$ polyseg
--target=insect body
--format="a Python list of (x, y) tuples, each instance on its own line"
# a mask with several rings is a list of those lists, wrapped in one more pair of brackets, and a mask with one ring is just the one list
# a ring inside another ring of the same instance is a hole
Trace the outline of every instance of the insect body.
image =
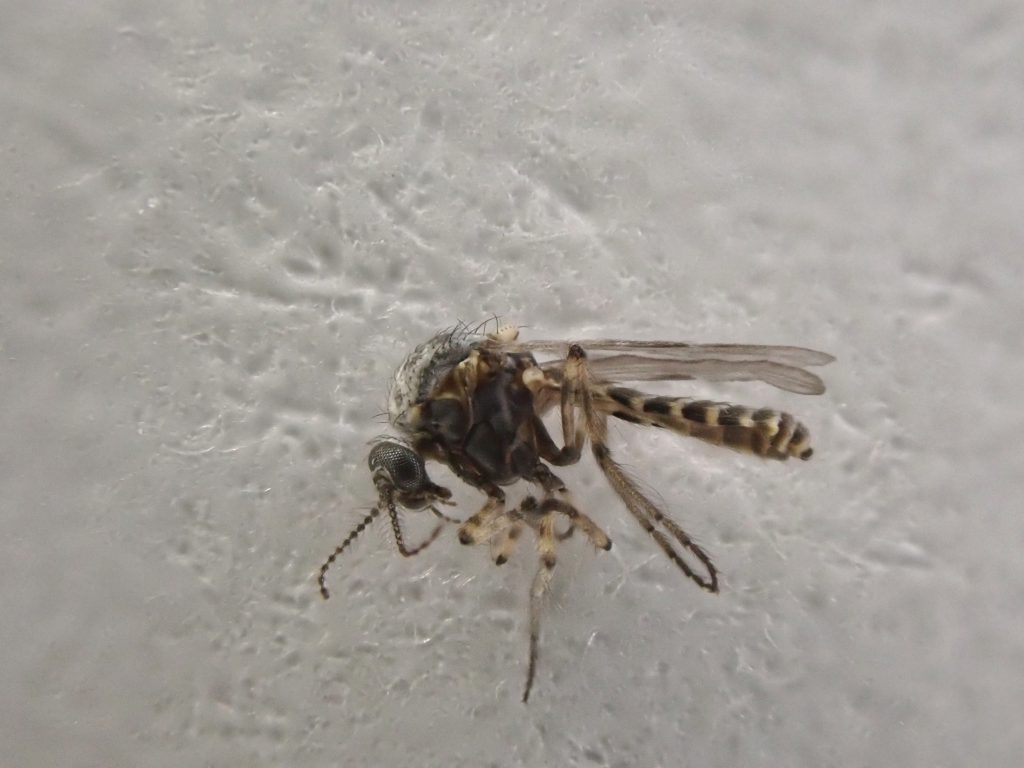
[[(461, 326), (435, 336), (414, 350), (397, 370), (389, 399), (389, 419), (402, 438), (379, 440), (369, 456), (379, 503), (323, 564), (318, 582), (326, 599), (325, 575), (332, 562), (378, 514), (387, 509), (400, 553), (408, 557), (421, 551), (439, 535), (445, 521), (458, 525), (458, 539), (464, 544), (489, 543), (496, 564), (505, 563), (527, 527), (536, 534), (539, 565), (530, 590), (528, 671), (522, 701), (528, 700), (535, 674), (540, 630), (540, 606), (555, 567), (557, 542), (579, 530), (597, 549), (610, 550), (611, 540), (592, 519), (577, 508), (565, 485), (550, 468), (576, 463), (588, 442), (594, 459), (628, 510), (686, 576), (709, 592), (718, 592), (718, 574), (708, 555), (627, 475), (613, 457), (607, 443), (608, 417), (636, 424), (662, 428), (770, 459), (811, 458), (809, 431), (788, 413), (696, 399), (650, 396), (618, 384), (622, 381), (687, 380), (759, 380), (792, 392), (817, 395), (825, 390), (821, 378), (803, 368), (831, 362), (831, 355), (799, 347), (720, 345), (604, 340), (574, 343), (555, 341), (519, 342), (516, 328), (501, 327), (489, 335)], [(482, 508), (462, 523), (443, 515), (436, 506), (450, 503), (450, 491), (430, 481), (425, 468), (427, 459), (444, 463), (461, 479), (487, 496)], [(442, 520), (424, 543), (410, 549), (405, 544), (397, 507), (429, 510)], [(524, 479), (538, 491), (509, 508), (503, 487)], [(549, 434), (541, 417), (557, 408), (561, 423), (561, 445)], [(568, 523), (564, 533), (555, 532), (559, 517)], [(556, 355), (553, 361), (538, 362), (535, 354)]]

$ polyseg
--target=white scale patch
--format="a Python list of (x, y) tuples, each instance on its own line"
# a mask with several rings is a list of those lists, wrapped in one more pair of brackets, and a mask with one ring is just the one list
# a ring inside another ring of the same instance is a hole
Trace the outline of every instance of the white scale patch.
[(441, 380), (479, 344), (479, 337), (464, 331), (442, 331), (414, 349), (396, 371), (388, 402), (389, 419), (392, 425), (406, 432), (412, 430), (408, 420), (408, 412), (411, 406), (425, 399)]

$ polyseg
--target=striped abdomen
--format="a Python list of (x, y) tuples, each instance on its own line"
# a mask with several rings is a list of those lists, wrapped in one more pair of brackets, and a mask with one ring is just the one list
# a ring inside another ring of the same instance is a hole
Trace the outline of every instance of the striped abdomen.
[(805, 460), (811, 458), (810, 436), (806, 427), (788, 414), (770, 409), (755, 409), (733, 404), (688, 398), (652, 396), (624, 387), (598, 385), (593, 388), (594, 405), (602, 412), (633, 423), (665, 428), (718, 445), (768, 458), (784, 460), (792, 456)]

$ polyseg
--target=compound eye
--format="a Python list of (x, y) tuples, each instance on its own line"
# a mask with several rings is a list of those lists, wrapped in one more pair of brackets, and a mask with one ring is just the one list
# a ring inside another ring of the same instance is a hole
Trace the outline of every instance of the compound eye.
[(428, 481), (423, 460), (416, 452), (404, 444), (390, 441), (378, 442), (371, 450), (368, 459), (369, 467), (376, 477), (377, 472), (384, 472), (396, 490), (402, 493), (417, 493), (422, 491)]

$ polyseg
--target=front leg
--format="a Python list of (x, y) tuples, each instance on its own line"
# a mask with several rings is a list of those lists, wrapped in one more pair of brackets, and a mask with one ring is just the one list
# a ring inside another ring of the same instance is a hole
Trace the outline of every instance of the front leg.
[[(550, 435), (542, 420), (536, 415), (533, 420), (533, 427), (539, 454), (543, 459), (556, 466), (563, 466), (573, 464), (579, 461), (587, 437), (583, 424), (578, 422), (576, 416), (576, 408), (578, 385), (576, 380), (563, 376), (560, 385), (560, 413), (564, 446), (560, 450)], [(553, 380), (546, 377), (543, 386), (553, 387)]]
[(460, 526), (458, 536), (460, 543), (466, 545), (482, 543), (488, 541), (505, 527), (509, 521), (508, 517), (505, 513), (505, 500), (504, 493), (499, 489), (495, 487), (480, 510), (469, 518)]
[(557, 391), (560, 410), (560, 419), (564, 445), (560, 449), (555, 443), (540, 417), (535, 415), (532, 424), (539, 456), (557, 467), (576, 463), (580, 458), (586, 439), (586, 433), (583, 424), (577, 422), (576, 411), (578, 400), (578, 383), (573, 379), (546, 372), (537, 366), (531, 366), (524, 370), (522, 376), (523, 384), (533, 393), (536, 413), (543, 413), (553, 406), (555, 394)]
[(480, 376), (482, 359), (479, 350), (473, 350), (466, 358), (454, 368), (450, 377), (456, 393), (456, 399), (466, 407), (466, 423), (470, 425), (474, 424), (473, 397), (476, 391)]

